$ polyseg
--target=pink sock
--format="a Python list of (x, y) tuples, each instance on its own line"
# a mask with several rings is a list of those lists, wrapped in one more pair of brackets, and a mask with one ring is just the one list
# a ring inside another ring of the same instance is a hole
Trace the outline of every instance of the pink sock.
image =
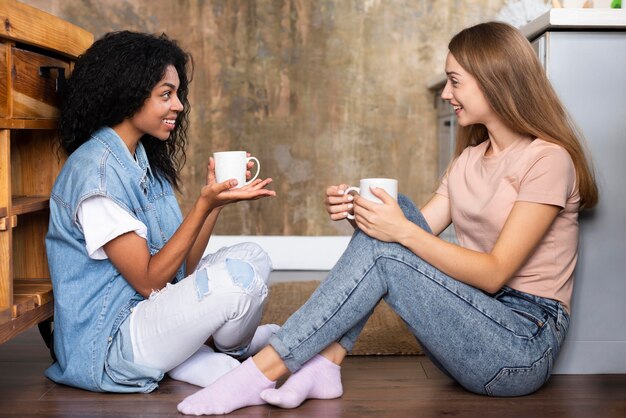
[(332, 399), (340, 397), (343, 393), (339, 366), (319, 354), (310, 360), (299, 370), (295, 373), (278, 389), (267, 389), (261, 392), (260, 397), (270, 404), (284, 408), (294, 408), (298, 406), (306, 399)]
[(223, 376), (207, 387), (185, 398), (177, 407), (179, 412), (190, 415), (203, 415), (226, 414), (242, 407), (265, 404), (259, 395), (263, 390), (275, 387), (275, 382), (268, 380), (256, 366), (251, 357), (239, 366)]

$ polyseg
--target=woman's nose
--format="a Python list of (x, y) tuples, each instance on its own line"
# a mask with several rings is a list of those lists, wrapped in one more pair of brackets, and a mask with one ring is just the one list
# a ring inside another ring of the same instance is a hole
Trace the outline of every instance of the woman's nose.
[(172, 110), (179, 111), (179, 112), (183, 110), (184, 108), (184, 106), (176, 94), (174, 97), (174, 99), (172, 102)]
[(448, 80), (445, 85), (441, 93), (441, 98), (444, 100), (451, 100), (452, 98), (450, 81)]

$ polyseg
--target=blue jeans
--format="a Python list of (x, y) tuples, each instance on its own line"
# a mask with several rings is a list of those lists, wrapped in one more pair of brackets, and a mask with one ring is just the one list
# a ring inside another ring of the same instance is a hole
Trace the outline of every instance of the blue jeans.
[[(378, 241), (357, 230), (354, 234), (347, 249), (324, 281), (305, 304), (291, 316), (270, 342), (292, 372), (296, 371), (308, 360), (336, 340), (347, 350), (351, 349), (373, 310), (382, 298), (403, 319), (434, 363), (466, 389), (476, 393), (494, 396), (518, 396), (534, 392), (547, 381), (569, 325), (569, 317), (559, 302), (528, 294), (505, 287), (494, 296), (451, 278), (423, 260), (402, 245)], [(416, 206), (406, 196), (399, 196), (399, 203), (407, 218), (430, 233), (428, 225)]]

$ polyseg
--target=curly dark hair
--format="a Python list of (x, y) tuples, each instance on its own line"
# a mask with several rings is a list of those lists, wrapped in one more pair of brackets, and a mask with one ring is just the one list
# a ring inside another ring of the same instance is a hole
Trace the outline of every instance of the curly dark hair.
[(114, 126), (133, 116), (150, 96), (152, 90), (163, 77), (168, 66), (173, 65), (178, 73), (180, 83), (177, 94), (185, 109), (178, 114), (176, 126), (166, 142), (145, 134), (141, 139), (152, 168), (179, 189), (179, 172), (186, 159), (185, 148), (187, 140), (186, 132), (189, 122), (188, 116), (190, 109), (188, 98), (193, 63), (191, 56), (180, 48), (177, 43), (164, 34), (158, 35), (125, 31), (107, 33), (95, 42), (76, 62), (75, 67), (68, 81), (61, 107), (60, 126), (60, 146), (69, 155), (90, 138), (95, 131), (105, 126)]

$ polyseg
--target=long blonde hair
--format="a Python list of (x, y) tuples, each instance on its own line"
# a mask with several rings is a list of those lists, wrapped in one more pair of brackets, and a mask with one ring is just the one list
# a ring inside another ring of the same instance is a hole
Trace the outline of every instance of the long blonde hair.
[[(514, 131), (557, 144), (567, 150), (573, 161), (576, 170), (577, 182), (581, 199), (580, 207), (588, 209), (596, 205), (598, 200), (598, 192), (592, 167), (586, 156), (581, 142), (572, 123), (549, 81), (530, 44), (520, 31), (507, 24), (496, 22), (487, 22), (463, 30), (453, 37), (448, 46), (450, 52), (461, 66), (476, 79), (487, 100), (496, 114)], [(457, 157), (466, 147), (476, 145), (489, 138), (485, 125), (478, 124), (459, 128), (457, 137), (456, 150)]]

